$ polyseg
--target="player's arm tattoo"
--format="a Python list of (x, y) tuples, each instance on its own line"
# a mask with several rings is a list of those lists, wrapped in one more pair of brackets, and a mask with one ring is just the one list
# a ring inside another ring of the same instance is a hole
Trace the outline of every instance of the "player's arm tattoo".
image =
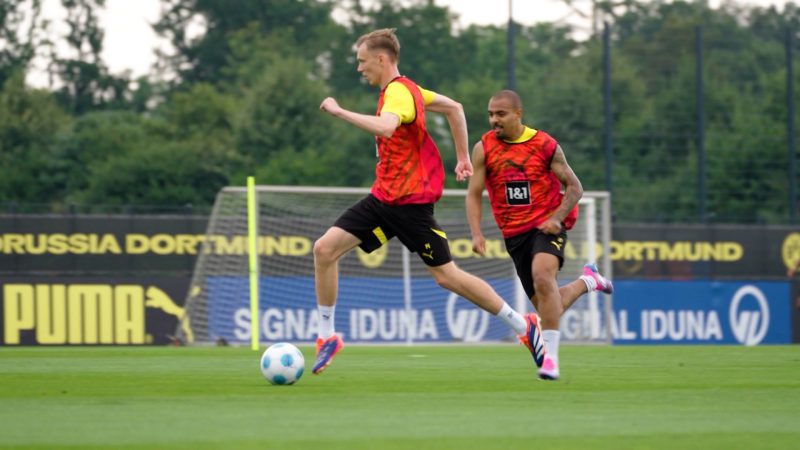
[(553, 156), (550, 167), (554, 174), (565, 188), (564, 196), (559, 207), (555, 212), (552, 217), (561, 221), (565, 218), (582, 197), (583, 189), (580, 181), (567, 162), (565, 155), (560, 145), (557, 145), (556, 150)]

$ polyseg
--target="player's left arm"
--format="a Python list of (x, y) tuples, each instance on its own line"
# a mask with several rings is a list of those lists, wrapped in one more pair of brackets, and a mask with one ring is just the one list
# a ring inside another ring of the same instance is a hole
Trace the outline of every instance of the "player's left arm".
[(432, 101), (425, 106), (427, 110), (445, 115), (448, 121), (455, 146), (455, 150), (457, 158), (457, 164), (455, 170), (457, 180), (461, 181), (465, 180), (474, 173), (468, 150), (468, 140), (467, 125), (463, 107), (460, 103), (446, 96), (436, 93), (433, 97)]
[(379, 116), (362, 114), (345, 109), (338, 105), (334, 98), (330, 97), (324, 99), (320, 106), (320, 110), (345, 121), (373, 135), (387, 138), (391, 137), (395, 130), (400, 124), (399, 118), (396, 114), (388, 112), (382, 112)]
[(550, 168), (557, 178), (565, 188), (565, 192), (560, 205), (547, 221), (540, 225), (540, 229), (545, 232), (551, 234), (558, 234), (561, 230), (561, 224), (583, 195), (583, 189), (580, 181), (567, 162), (565, 155), (560, 145), (557, 145), (550, 166)]

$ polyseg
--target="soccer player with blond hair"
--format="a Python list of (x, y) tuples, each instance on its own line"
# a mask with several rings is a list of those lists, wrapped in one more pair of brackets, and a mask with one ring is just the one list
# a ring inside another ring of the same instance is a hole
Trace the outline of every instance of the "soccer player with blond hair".
[(523, 316), (515, 311), (483, 280), (460, 269), (452, 260), (446, 235), (433, 217), (434, 205), (442, 195), (444, 175), (441, 157), (425, 126), (425, 113), (430, 112), (442, 114), (447, 118), (455, 145), (457, 160), (455, 171), (457, 180), (463, 181), (473, 174), (468, 149), (467, 126), (462, 105), (446, 96), (420, 87), (399, 72), (400, 45), (393, 29), (380, 29), (361, 36), (356, 43), (357, 70), (368, 83), (380, 89), (376, 115), (361, 114), (342, 108), (332, 96), (323, 100), (319, 109), (375, 136), (378, 160), (370, 194), (344, 212), (314, 244), (315, 285), (320, 323), (316, 359), (311, 371), (316, 374), (324, 370), (344, 344), (334, 331), (334, 315), (338, 289), (338, 260), (357, 246), (368, 253), (374, 251), (396, 235), (412, 253), (417, 253), (438, 285), (459, 295), (502, 320), (526, 341), (535, 361), (543, 352), (535, 315)]

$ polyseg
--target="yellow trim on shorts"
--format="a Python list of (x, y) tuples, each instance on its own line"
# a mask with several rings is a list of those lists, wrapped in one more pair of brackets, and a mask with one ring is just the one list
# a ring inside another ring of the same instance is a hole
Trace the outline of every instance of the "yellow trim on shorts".
[(431, 228), (432, 231), (444, 239), (447, 239), (447, 237), (444, 231)]
[(387, 241), (386, 236), (383, 231), (380, 227), (376, 227), (376, 228), (372, 230), (374, 235), (377, 237), (381, 245), (385, 244)]

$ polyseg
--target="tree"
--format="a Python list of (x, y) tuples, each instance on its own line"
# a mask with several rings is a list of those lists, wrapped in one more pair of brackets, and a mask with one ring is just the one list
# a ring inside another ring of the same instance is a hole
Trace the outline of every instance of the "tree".
[(65, 39), (74, 53), (73, 57), (61, 58), (51, 49), (52, 64), (50, 68), (51, 74), (57, 78), (62, 86), (56, 90), (58, 99), (66, 109), (76, 115), (99, 109), (124, 106), (128, 92), (129, 79), (111, 76), (101, 57), (104, 32), (99, 25), (96, 11), (104, 6), (106, 0), (62, 0), (62, 4), (67, 12), (67, 24), (70, 30)]
[[(260, 35), (267, 36), (278, 30), (289, 31), (302, 56), (314, 61), (328, 46), (330, 29), (337, 28), (331, 17), (333, 2), (314, 0), (238, 0), (233, 8), (230, 3), (211, 0), (166, 0), (163, 15), (154, 28), (159, 35), (169, 40), (176, 49), (175, 55), (161, 55), (163, 64), (171, 69), (184, 83), (207, 82), (213, 84), (225, 80), (221, 70), (225, 65), (230, 52), (229, 41), (230, 35), (253, 23), (257, 24)], [(200, 24), (205, 28), (200, 36), (191, 36), (191, 28)]]
[(68, 137), (61, 146), (61, 160), (66, 162), (58, 173), (69, 174), (65, 187), (67, 201), (81, 204), (102, 205), (135, 205), (172, 206), (189, 204), (198, 205), (211, 204), (218, 189), (230, 182), (230, 174), (238, 169), (240, 160), (233, 150), (233, 113), (235, 101), (207, 85), (198, 85), (188, 92), (175, 94), (150, 117), (123, 111), (99, 111), (86, 114), (79, 118)]
[(88, 187), (71, 198), (78, 203), (98, 205), (141, 205), (158, 206), (211, 205), (218, 190), (230, 182), (218, 160), (207, 157), (203, 150), (207, 144), (195, 141), (174, 142), (170, 141), (150, 141), (140, 145), (135, 153), (122, 153), (90, 167)]
[[(164, 0), (164, 14), (154, 28), (176, 46), (176, 54), (161, 59), (179, 77), (159, 81), (137, 80), (136, 87), (124, 77), (111, 77), (100, 58), (103, 34), (96, 17), (105, 0), (61, 0), (67, 10), (68, 40), (73, 54), (50, 61), (56, 94), (24, 88), (24, 75), (31, 58), (45, 43), (46, 22), (40, 19), (40, 0), (7, 0), (0, 3), (0, 79), (5, 80), (0, 95), (0, 163), (13, 169), (0, 180), (0, 200), (58, 203), (68, 202), (210, 204), (217, 188), (226, 183), (243, 184), (245, 176), (255, 174), (262, 183), (337, 185), (368, 185), (375, 165), (373, 136), (319, 113), (318, 104), (329, 94), (350, 110), (373, 112), (377, 91), (366, 86), (355, 71), (354, 42), (362, 33), (383, 27), (396, 27), (402, 44), (400, 69), (423, 86), (462, 102), (467, 116), (470, 146), (487, 130), (486, 108), (489, 97), (504, 86), (506, 78), (506, 26), (473, 26), (456, 30), (452, 11), (431, 1), (241, 0), (232, 5), (214, 0)], [(706, 182), (708, 210), (716, 221), (781, 221), (786, 215), (785, 195), (774, 195), (787, 190), (785, 140), (786, 103), (784, 41), (788, 29), (798, 39), (800, 11), (793, 3), (783, 8), (745, 8), (728, 2), (713, 10), (706, 2), (591, 1), (594, 25), (601, 16), (612, 23), (612, 112), (614, 155), (614, 208), (617, 221), (693, 221), (698, 220), (694, 28), (703, 26)], [(528, 27), (517, 24), (515, 51), (517, 89), (523, 100), (526, 124), (546, 130), (559, 140), (586, 189), (603, 189), (602, 45), (596, 28), (586, 41), (575, 40), (576, 27), (545, 23)], [(447, 187), (462, 187), (451, 174), (455, 159), (448, 125), (441, 115), (429, 114), (427, 127), (438, 143), (445, 165)], [(333, 20), (332, 11), (350, 17), (341, 24)]]
[(70, 128), (60, 133), (54, 145), (53, 156), (48, 173), (53, 187), (53, 195), (61, 201), (77, 201), (80, 192), (86, 189), (91, 183), (96, 167), (105, 163), (108, 159), (136, 153), (140, 147), (155, 139), (163, 139), (166, 135), (164, 128), (159, 129), (156, 122), (129, 111), (97, 111), (87, 113), (75, 119)]
[(48, 22), (41, 19), (41, 0), (5, 0), (0, 3), (0, 86), (4, 86), (7, 80), (17, 73), (26, 73), (29, 65), (37, 50), (45, 44), (44, 32), (48, 29)]
[[(250, 170), (256, 169), (262, 183), (342, 185), (363, 183), (364, 178), (371, 175), (370, 169), (374, 162), (371, 140), (365, 133), (336, 121), (332, 121), (319, 111), (319, 104), (329, 93), (319, 73), (321, 69), (298, 56), (291, 34), (277, 32), (261, 38), (251, 26), (232, 37), (230, 59), (224, 71), (232, 81), (224, 86), (239, 99), (236, 134), (236, 148), (248, 163), (244, 166)], [(343, 96), (339, 101), (350, 102), (350, 98)], [(242, 179), (249, 174), (242, 173), (238, 178)]]
[[(623, 220), (697, 221), (698, 198), (696, 96), (694, 40), (696, 26), (702, 26), (704, 127), (705, 135), (705, 179), (708, 220), (749, 222), (771, 220), (786, 215), (785, 198), (769, 194), (786, 190), (785, 172), (779, 169), (785, 162), (785, 151), (781, 142), (785, 140), (785, 91), (782, 80), (784, 63), (782, 41), (784, 30), (797, 18), (795, 6), (787, 5), (785, 17), (772, 10), (749, 10), (729, 3), (714, 11), (702, 2), (689, 3), (650, 3), (639, 11), (622, 15), (614, 26), (616, 42), (612, 50), (614, 61), (614, 84), (619, 78), (619, 59), (632, 68), (646, 88), (641, 110), (632, 109), (622, 123), (615, 112), (615, 195), (615, 207), (624, 204), (617, 216)], [(622, 98), (615, 92), (613, 96), (616, 109)], [(631, 200), (627, 192), (635, 192), (640, 201)]]
[(23, 73), (19, 72), (6, 81), (0, 92), (0, 166), (5, 169), (0, 181), (0, 201), (11, 202), (48, 203), (53, 199), (53, 185), (48, 168), (51, 161), (51, 150), (57, 136), (69, 126), (70, 117), (62, 111), (48, 92), (41, 90), (30, 89), (25, 86)]

